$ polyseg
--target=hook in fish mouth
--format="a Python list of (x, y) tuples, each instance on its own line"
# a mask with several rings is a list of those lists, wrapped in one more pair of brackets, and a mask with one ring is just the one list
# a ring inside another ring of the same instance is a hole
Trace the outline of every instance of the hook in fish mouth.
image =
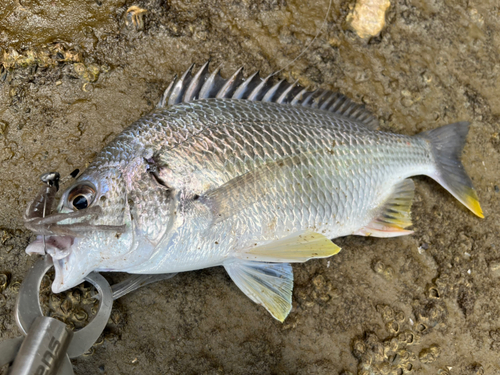
[(25, 250), (27, 254), (38, 254), (43, 255), (48, 254), (55, 260), (66, 258), (71, 252), (71, 246), (74, 244), (75, 238), (71, 236), (51, 236), (47, 237), (40, 235), (38, 235), (36, 240), (28, 245), (29, 246)]
[[(29, 204), (24, 216), (24, 221), (26, 228), (32, 231), (36, 234), (44, 236), (63, 236), (82, 237), (87, 232), (96, 230), (99, 231), (114, 231), (122, 234), (126, 229), (126, 225), (99, 225), (91, 224), (91, 220), (97, 220), (102, 213), (102, 209), (98, 206), (91, 207), (78, 211), (66, 213), (57, 213), (51, 214), (52, 208), (59, 185), (60, 174), (56, 172), (49, 172), (41, 176), (41, 180), (45, 183), (33, 201)], [(75, 174), (75, 170), (71, 175)]]
[[(72, 255), (73, 246), (79, 237), (83, 237), (90, 231), (104, 231), (125, 232), (126, 225), (97, 225), (90, 223), (102, 216), (102, 208), (98, 206), (91, 207), (77, 211), (64, 213), (52, 212), (52, 208), (59, 185), (59, 175), (56, 171), (42, 175), (41, 179), (44, 183), (35, 198), (28, 206), (24, 215), (24, 222), (26, 227), (38, 235), (36, 240), (27, 246), (26, 253), (31, 254), (48, 255), (52, 258), (56, 273), (56, 279), (53, 285), (54, 293), (68, 288), (67, 275), (65, 277), (65, 264)], [(75, 178), (77, 170), (70, 175)]]

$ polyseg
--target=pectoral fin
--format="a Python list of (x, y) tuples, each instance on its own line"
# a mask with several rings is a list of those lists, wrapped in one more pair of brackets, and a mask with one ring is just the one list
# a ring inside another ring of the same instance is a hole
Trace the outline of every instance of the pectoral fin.
[(412, 225), (410, 211), (415, 189), (414, 182), (410, 179), (405, 179), (394, 187), (394, 191), (382, 207), (379, 214), (366, 226), (353, 233), (357, 235), (379, 237), (392, 237), (408, 235), (414, 231), (403, 229)]
[(200, 197), (200, 201), (208, 205), (213, 213), (214, 217), (214, 224), (219, 223), (229, 218), (238, 214), (243, 210), (261, 200), (268, 194), (276, 194), (277, 191), (284, 191), (281, 182), (293, 176), (294, 170), (300, 167), (311, 166), (315, 161), (312, 155), (324, 151), (320, 149), (313, 150), (271, 161), (258, 166), (254, 169), (232, 179), (216, 189), (210, 191)]
[(249, 260), (254, 260), (272, 262), (304, 262), (313, 258), (322, 258), (331, 256), (337, 254), (341, 249), (324, 235), (307, 230), (307, 231), (300, 232), (276, 241), (271, 242), (265, 245), (254, 247), (244, 252), (240, 257)]
[(231, 278), (240, 289), (244, 293), (254, 302), (263, 306), (270, 312), (273, 317), (281, 322), (283, 322), (290, 312), (292, 305), (293, 271), (290, 264), (282, 263), (266, 263), (247, 261), (236, 259), (232, 259), (224, 262), (224, 266)]

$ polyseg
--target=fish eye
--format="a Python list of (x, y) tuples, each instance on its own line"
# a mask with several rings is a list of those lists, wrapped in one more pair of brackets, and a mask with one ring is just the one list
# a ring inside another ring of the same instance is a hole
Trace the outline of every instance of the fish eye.
[(96, 194), (95, 188), (86, 183), (80, 184), (74, 187), (69, 191), (67, 200), (68, 206), (72, 208), (77, 210), (81, 210), (86, 208), (90, 206), (93, 202)]

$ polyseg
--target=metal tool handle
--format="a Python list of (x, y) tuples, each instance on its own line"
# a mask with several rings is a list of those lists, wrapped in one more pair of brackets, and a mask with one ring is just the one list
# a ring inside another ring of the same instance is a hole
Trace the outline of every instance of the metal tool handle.
[(19, 337), (10, 339), (0, 342), (0, 369), (5, 365), (13, 362), (16, 356), (23, 341), (24, 337)]
[(91, 347), (103, 331), (110, 316), (113, 300), (141, 287), (160, 280), (171, 278), (176, 274), (133, 275), (124, 281), (113, 286), (113, 291), (105, 279), (100, 274), (93, 272), (86, 276), (85, 280), (93, 284), (98, 291), (99, 307), (97, 314), (88, 325), (74, 333), (67, 328), (65, 324), (55, 319), (43, 316), (39, 298), (39, 290), (42, 279), (45, 274), (53, 265), (51, 257), (47, 256), (37, 262), (30, 270), (22, 283), (16, 304), (15, 311), (16, 322), (27, 338), (18, 338), (0, 342), (0, 367), (15, 360), (8, 375), (69, 375), (73, 374), (70, 358), (75, 358), (81, 355)]
[(53, 375), (57, 374), (61, 365), (66, 357), (66, 352), (73, 336), (73, 332), (69, 330), (65, 324), (53, 318), (42, 316), (35, 320), (21, 346), (11, 369), (10, 375)]
[[(70, 358), (74, 358), (80, 356), (91, 347), (103, 331), (110, 316), (113, 300), (111, 288), (106, 280), (100, 274), (93, 272), (86, 276), (84, 279), (93, 284), (99, 293), (100, 301), (99, 308), (97, 314), (94, 318), (88, 325), (74, 333), (75, 337), (67, 351)], [(39, 290), (41, 281), (44, 275), (52, 266), (52, 259), (48, 256), (36, 263), (27, 275), (21, 286), (15, 309), (15, 315), (18, 325), (24, 334), (27, 334), (36, 318), (43, 316), (39, 300)]]

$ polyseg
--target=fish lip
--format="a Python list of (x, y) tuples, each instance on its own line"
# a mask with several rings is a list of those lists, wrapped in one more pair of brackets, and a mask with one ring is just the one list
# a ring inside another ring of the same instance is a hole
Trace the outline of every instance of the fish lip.
[(43, 236), (37, 236), (37, 239), (29, 244), (26, 248), (25, 251), (28, 255), (37, 254), (41, 255), (45, 255), (45, 249), (43, 243)]
[(53, 258), (53, 262), (55, 273), (54, 281), (52, 282), (51, 289), (53, 293), (57, 294), (75, 287), (85, 281), (85, 277), (93, 270), (84, 269), (83, 271), (77, 266), (79, 265), (78, 258), (75, 253), (71, 253), (64, 258), (58, 259)]
[(48, 254), (55, 260), (62, 259), (68, 257), (71, 253), (71, 248), (75, 241), (75, 237), (69, 236), (45, 236), (45, 241), (43, 236), (39, 235), (35, 241), (29, 244), (25, 251), (28, 255), (34, 254), (38, 254), (43, 255)]
[(38, 235), (36, 240), (29, 244), (25, 251), (28, 254), (38, 254), (51, 257), (55, 271), (55, 277), (52, 286), (53, 293), (60, 293), (77, 285), (84, 280), (78, 280), (73, 277), (69, 277), (72, 273), (68, 267), (69, 263), (74, 262), (75, 255), (72, 251), (73, 246), (77, 240), (75, 237), (69, 236), (45, 236), (45, 244), (44, 241), (44, 236)]
[[(73, 286), (69, 286), (65, 285), (63, 272), (64, 268), (64, 258), (60, 259), (54, 259), (53, 257), (53, 263), (55, 271), (55, 275), (54, 280), (51, 287), (52, 292), (56, 294), (64, 291), (71, 288)], [(70, 257), (68, 255), (66, 258)]]

